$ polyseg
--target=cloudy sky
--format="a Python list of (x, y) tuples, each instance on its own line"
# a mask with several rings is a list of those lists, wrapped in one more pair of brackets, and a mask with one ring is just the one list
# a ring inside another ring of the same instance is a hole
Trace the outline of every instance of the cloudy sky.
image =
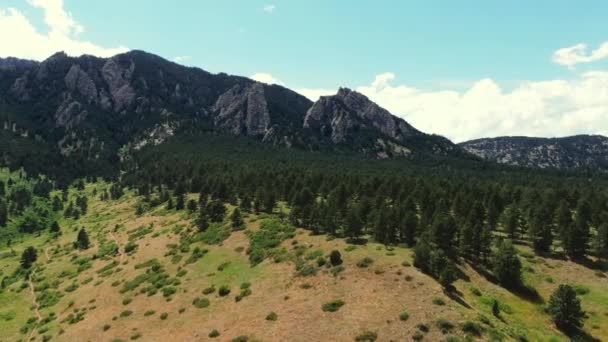
[(444, 135), (458, 142), (481, 137), (509, 135), (558, 136), (586, 133), (608, 135), (608, 3), (594, 0), (517, 0), (503, 1), (469, 0), (356, 1), (338, 0), (279, 1), (235, 0), (218, 1), (184, 0), (177, 2), (134, 0), (83, 1), (79, 0), (0, 0), (0, 57), (12, 56), (42, 60), (60, 49), (71, 55), (89, 54), (109, 56), (132, 49), (143, 49), (183, 64), (197, 66), (209, 71), (245, 75), (263, 82), (280, 84), (296, 90), (314, 100), (319, 96), (335, 93), (339, 85), (356, 89), (423, 131)]

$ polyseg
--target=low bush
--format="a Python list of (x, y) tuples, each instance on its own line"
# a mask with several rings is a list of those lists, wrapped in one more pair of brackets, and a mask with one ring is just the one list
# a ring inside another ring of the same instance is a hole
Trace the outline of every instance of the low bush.
[(372, 331), (365, 331), (355, 337), (355, 341), (360, 342), (373, 342), (377, 340), (377, 333)]
[(373, 264), (374, 260), (369, 257), (366, 257), (358, 262), (357, 261), (357, 266), (361, 268), (366, 268)]
[(326, 303), (322, 305), (322, 310), (325, 312), (335, 312), (339, 310), (344, 304), (345, 306), (345, 302), (341, 300), (333, 300), (333, 301)]
[(442, 306), (446, 304), (444, 300), (441, 298), (435, 297), (434, 299), (433, 297), (432, 303), (436, 305)]
[(278, 315), (274, 312), (270, 312), (266, 317), (265, 319), (269, 321), (276, 321), (278, 319)]
[(220, 334), (218, 330), (214, 329), (207, 335), (211, 338), (215, 338), (220, 336)]
[(481, 326), (475, 322), (471, 321), (466, 321), (462, 326), (462, 331), (468, 334), (474, 335), (477, 336), (481, 336), (481, 335), (483, 331)]
[(128, 317), (128, 316), (132, 315), (133, 311), (129, 310), (124, 310), (126, 311), (122, 311), (119, 316), (125, 318), (123, 317)]
[(210, 305), (210, 301), (206, 298), (195, 298), (192, 303), (195, 307), (200, 308), (205, 308), (209, 306)]
[(231, 291), (230, 287), (227, 285), (223, 285), (219, 288), (218, 292), (219, 296), (223, 296), (222, 297), (229, 295)]
[(399, 317), (401, 321), (406, 321), (408, 320), (410, 316), (408, 312), (406, 311), (404, 311), (399, 314)]
[(447, 334), (451, 332), (454, 328), (455, 327), (453, 323), (452, 323), (447, 320), (443, 319), (439, 319), (436, 321), (436, 325), (443, 334)]

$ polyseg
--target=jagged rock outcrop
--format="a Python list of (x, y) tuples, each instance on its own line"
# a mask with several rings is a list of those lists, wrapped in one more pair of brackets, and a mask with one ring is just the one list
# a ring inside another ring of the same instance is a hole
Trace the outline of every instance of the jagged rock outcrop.
[(73, 64), (64, 79), (66, 86), (69, 90), (73, 92), (77, 92), (87, 99), (92, 103), (97, 101), (98, 95), (97, 87), (94, 82), (91, 78), (86, 72), (82, 70), (80, 66), (76, 64)]
[(116, 112), (120, 112), (130, 106), (133, 102), (136, 96), (135, 91), (131, 85), (133, 74), (135, 70), (135, 63), (131, 61), (128, 65), (124, 65), (119, 62), (118, 58), (112, 56), (105, 64), (101, 70), (101, 73), (107, 85)]
[(551, 168), (568, 170), (585, 168), (608, 171), (608, 138), (600, 135), (580, 135), (562, 138), (503, 137), (478, 139), (458, 144), (467, 151), (484, 159), (491, 161), (509, 165), (540, 168)]
[(304, 121), (304, 127), (320, 132), (324, 136), (330, 136), (334, 143), (344, 142), (349, 134), (354, 134), (362, 128), (374, 128), (390, 138), (400, 141), (421, 133), (403, 120), (393, 115), (385, 109), (379, 106), (370, 100), (364, 95), (346, 88), (340, 88), (336, 95), (322, 97), (307, 111)]
[(212, 111), (217, 114), (214, 120), (216, 126), (237, 135), (256, 136), (264, 136), (269, 128), (270, 122), (270, 115), (264, 91), (264, 86), (260, 83), (255, 83), (245, 86), (238, 84), (220, 96), (212, 108)]
[(379, 158), (410, 155), (418, 153), (447, 154), (460, 150), (445, 138), (424, 134), (358, 93), (342, 87), (335, 96), (324, 97), (314, 103), (303, 96), (282, 86), (263, 84), (246, 78), (224, 74), (212, 74), (201, 69), (182, 66), (142, 51), (132, 51), (107, 58), (89, 56), (71, 57), (62, 52), (57, 53), (40, 63), (0, 62), (0, 103), (19, 115), (25, 130), (39, 134), (40, 138), (59, 148), (62, 155), (71, 156), (82, 154), (87, 158), (114, 160), (120, 150), (126, 147), (134, 149), (163, 142), (184, 132), (199, 132), (211, 129), (236, 135), (247, 136), (275, 145), (316, 150), (328, 150), (355, 151)]

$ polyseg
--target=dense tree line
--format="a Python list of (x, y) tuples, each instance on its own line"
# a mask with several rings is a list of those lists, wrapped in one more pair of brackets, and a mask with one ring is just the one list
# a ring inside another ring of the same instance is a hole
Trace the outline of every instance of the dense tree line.
[(294, 151), (287, 153), (267, 147), (215, 145), (211, 148), (188, 144), (165, 144), (160, 147), (147, 150), (135, 157), (122, 185), (135, 187), (141, 195), (156, 203), (172, 202), (172, 206), (184, 207), (184, 193), (199, 193), (199, 201), (188, 206), (199, 210), (198, 224), (202, 230), (211, 222), (218, 222), (226, 215), (222, 202), (238, 205), (240, 211), (273, 212), (287, 216), (295, 225), (309, 229), (314, 233), (324, 233), (356, 240), (368, 237), (385, 244), (404, 244), (412, 247), (424, 241), (432, 251), (440, 251), (449, 261), (457, 258), (485, 262), (494, 260), (492, 250), (509, 250), (508, 246), (501, 249), (497, 236), (507, 238), (516, 243), (528, 243), (540, 254), (562, 251), (571, 258), (577, 259), (592, 255), (605, 257), (608, 251), (605, 222), (608, 222), (608, 195), (605, 177), (592, 178), (521, 169), (496, 169), (459, 164), (449, 161), (372, 161), (337, 155), (307, 154)]

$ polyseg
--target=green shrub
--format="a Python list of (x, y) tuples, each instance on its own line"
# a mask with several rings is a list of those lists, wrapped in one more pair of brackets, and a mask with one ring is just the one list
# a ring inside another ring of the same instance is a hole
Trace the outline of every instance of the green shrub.
[(401, 321), (406, 321), (408, 320), (410, 316), (408, 312), (406, 311), (404, 311), (399, 314), (399, 317)]
[(216, 290), (214, 286), (212, 286), (210, 287), (206, 288), (201, 292), (206, 295), (211, 294)]
[(364, 331), (364, 332), (355, 337), (355, 341), (360, 342), (372, 342), (376, 341), (377, 337), (378, 337), (376, 332), (370, 331)]
[(341, 300), (333, 300), (333, 301), (326, 303), (322, 305), (322, 310), (325, 312), (335, 312), (339, 310), (344, 304), (345, 306), (345, 302)]
[(142, 335), (140, 332), (136, 331), (132, 333), (130, 337), (131, 340), (135, 340), (139, 339)]
[(439, 319), (436, 321), (436, 325), (443, 334), (447, 334), (451, 332), (454, 328), (454, 324), (444, 319)]
[(251, 283), (249, 282), (243, 282), (240, 286), (240, 287), (242, 290), (247, 289), (249, 289), (251, 287)]
[(269, 321), (276, 321), (278, 319), (278, 315), (274, 312), (270, 312), (266, 317), (265, 319)]
[(355, 250), (356, 248), (357, 250), (357, 246), (355, 245), (348, 245), (345, 249), (346, 252), (350, 252)]
[(345, 270), (345, 267), (343, 265), (339, 265), (331, 268), (330, 273), (335, 277), (337, 276)]
[(166, 320), (168, 317), (168, 313), (165, 312), (161, 314), (160, 317), (161, 320)]
[(473, 295), (478, 296), (482, 296), (482, 292), (477, 288), (475, 287), (471, 287), (470, 291)]
[(357, 266), (361, 268), (366, 268), (373, 264), (374, 260), (369, 257), (366, 257), (358, 262), (357, 261)]
[(446, 304), (444, 300), (441, 298), (435, 297), (434, 299), (433, 297), (432, 303), (436, 305), (442, 306)]
[(249, 341), (249, 338), (246, 336), (243, 335), (236, 337), (231, 340), (231, 342), (245, 342)]
[(196, 298), (192, 303), (195, 307), (200, 308), (205, 308), (209, 306), (210, 305), (210, 301), (206, 298)]
[(129, 310), (124, 310), (126, 311), (122, 311), (119, 316), (123, 318), (132, 315), (133, 311)]
[(222, 297), (229, 295), (231, 291), (230, 287), (227, 285), (223, 285), (219, 288), (218, 292), (219, 296), (223, 296)]
[(214, 329), (207, 335), (211, 338), (215, 338), (220, 336), (220, 334), (218, 330)]
[(102, 329), (104, 330), (102, 331), (106, 331), (110, 329), (112, 327), (108, 324), (105, 324)]
[(417, 325), (418, 330), (424, 333), (428, 333), (430, 330), (430, 326), (428, 324), (422, 323)]
[(145, 312), (144, 315), (146, 317), (154, 315), (156, 313), (155, 310), (149, 310)]
[(462, 326), (462, 331), (468, 334), (474, 335), (477, 336), (481, 336), (481, 335), (483, 331), (480, 325), (475, 322), (471, 321), (466, 321)]
[(126, 297), (128, 298), (123, 299), (122, 303), (123, 305), (127, 305), (131, 303), (133, 299), (130, 297)]

